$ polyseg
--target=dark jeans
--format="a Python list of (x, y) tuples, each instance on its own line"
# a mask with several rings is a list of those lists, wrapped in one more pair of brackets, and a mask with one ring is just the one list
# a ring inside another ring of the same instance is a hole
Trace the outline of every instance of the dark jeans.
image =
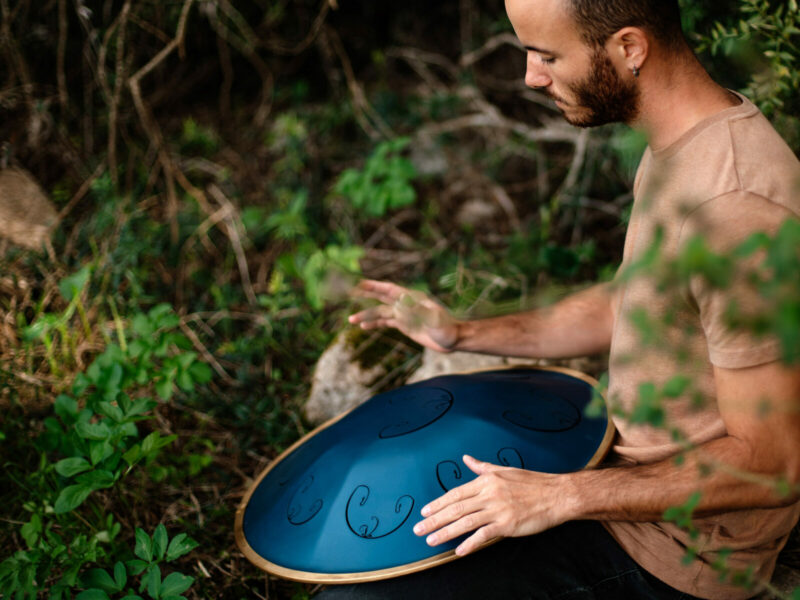
[(633, 600), (638, 599), (673, 600), (694, 598), (668, 586), (642, 569), (632, 560), (599, 523), (586, 521), (571, 522), (534, 536), (506, 539), (476, 553), (435, 568), (392, 579), (355, 585), (330, 586), (315, 597), (319, 600), (361, 600), (365, 599), (386, 600), (489, 600), (493, 599), (514, 600)]

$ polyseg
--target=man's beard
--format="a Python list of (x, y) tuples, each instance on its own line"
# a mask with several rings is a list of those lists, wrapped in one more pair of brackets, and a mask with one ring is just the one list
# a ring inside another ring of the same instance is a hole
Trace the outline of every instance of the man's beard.
[(568, 116), (562, 111), (567, 122), (575, 126), (587, 128), (615, 122), (631, 123), (638, 117), (640, 94), (638, 86), (633, 82), (623, 81), (616, 70), (604, 49), (598, 48), (593, 55), (590, 74), (582, 81), (569, 85), (574, 101), (570, 106), (586, 109), (585, 114), (578, 116)]

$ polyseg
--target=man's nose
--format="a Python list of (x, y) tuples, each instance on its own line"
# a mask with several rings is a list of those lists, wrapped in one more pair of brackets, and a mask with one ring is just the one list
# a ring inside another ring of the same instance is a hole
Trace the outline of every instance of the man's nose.
[(546, 71), (546, 69), (536, 57), (529, 57), (527, 61), (527, 67), (525, 79), (525, 83), (528, 87), (535, 88), (543, 88), (549, 86), (552, 82), (552, 80)]

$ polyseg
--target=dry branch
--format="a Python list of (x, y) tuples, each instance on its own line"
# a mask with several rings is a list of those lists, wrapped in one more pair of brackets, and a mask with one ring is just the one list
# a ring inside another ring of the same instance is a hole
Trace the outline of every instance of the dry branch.
[(396, 136), (394, 132), (372, 108), (367, 99), (362, 86), (358, 81), (353, 70), (352, 65), (346, 53), (339, 37), (333, 29), (325, 27), (322, 33), (322, 38), (334, 51), (341, 63), (351, 96), (356, 118), (366, 133), (373, 139), (378, 139), (382, 137), (390, 139)]
[(242, 242), (242, 238), (245, 234), (243, 225), (234, 206), (219, 188), (212, 183), (208, 188), (209, 193), (220, 205), (226, 211), (223, 217), (226, 233), (229, 238), (236, 257), (244, 291), (249, 303), (254, 306), (259, 305), (253, 288), (249, 272), (249, 267)]
[(338, 9), (337, 0), (322, 0), (322, 5), (306, 37), (294, 46), (290, 46), (283, 43), (270, 43), (266, 45), (267, 49), (277, 54), (290, 56), (299, 54), (308, 49), (315, 40), (319, 34), (331, 9)]
[(178, 214), (178, 200), (175, 188), (175, 168), (171, 158), (164, 145), (162, 133), (158, 124), (142, 97), (140, 83), (143, 78), (158, 66), (175, 50), (182, 47), (189, 13), (195, 0), (185, 0), (180, 16), (175, 38), (145, 65), (129, 78), (128, 83), (142, 125), (155, 148), (164, 173), (167, 186), (168, 201), (167, 214), (170, 224), (172, 239), (175, 244), (179, 235), (177, 218)]
[(503, 45), (509, 45), (523, 51), (523, 47), (515, 35), (511, 33), (503, 33), (492, 37), (484, 43), (481, 47), (476, 50), (463, 55), (459, 61), (460, 66), (463, 68), (469, 67), (495, 51)]

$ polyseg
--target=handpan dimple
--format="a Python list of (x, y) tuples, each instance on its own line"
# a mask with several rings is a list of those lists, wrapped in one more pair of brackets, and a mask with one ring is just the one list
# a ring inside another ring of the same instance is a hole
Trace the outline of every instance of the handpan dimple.
[(528, 430), (543, 432), (563, 432), (575, 428), (581, 421), (581, 413), (571, 402), (553, 394), (547, 394), (533, 399), (530, 406), (523, 411), (519, 410), (507, 410), (502, 415), (505, 420), (513, 424)]
[(381, 429), (378, 435), (382, 440), (406, 435), (420, 430), (430, 425), (439, 419), (453, 406), (453, 396), (448, 390), (434, 387), (424, 387), (402, 395), (390, 394), (385, 405), (385, 409), (390, 416), (386, 420), (390, 421), (392, 415), (396, 415), (395, 420)]
[(446, 492), (455, 487), (459, 486), (462, 482), (462, 472), (460, 467), (455, 461), (441, 461), (436, 468), (436, 474), (439, 484), (445, 492)]
[(310, 489), (313, 485), (314, 481), (313, 475), (309, 475), (303, 481), (291, 497), (287, 509), (287, 519), (294, 525), (302, 525), (307, 523), (317, 515), (323, 506), (323, 501), (320, 497), (312, 499), (316, 494), (309, 493)]
[[(393, 512), (398, 516), (394, 516), (387, 510), (387, 506), (374, 505), (368, 508), (364, 508), (370, 497), (370, 488), (366, 485), (358, 485), (351, 494), (346, 507), (346, 520), (349, 528), (357, 536), (364, 539), (377, 539), (385, 537), (397, 531), (406, 521), (412, 512), (415, 500), (409, 495), (403, 495), (395, 502)], [(373, 514), (381, 510), (380, 516)]]
[(498, 461), (503, 465), (518, 468), (524, 468), (524, 462), (519, 451), (511, 447), (507, 447), (499, 450), (497, 454)]

